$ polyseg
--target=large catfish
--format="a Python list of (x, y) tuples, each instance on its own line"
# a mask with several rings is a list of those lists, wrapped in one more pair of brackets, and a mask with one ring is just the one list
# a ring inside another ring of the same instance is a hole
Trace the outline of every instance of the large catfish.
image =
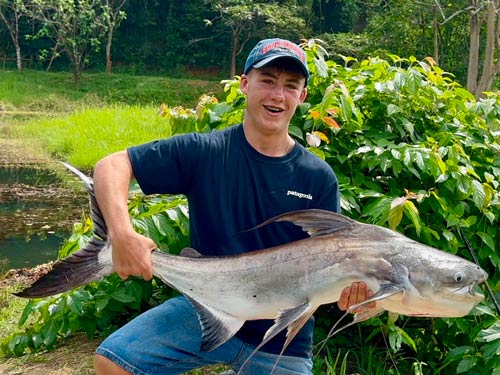
[[(464, 317), (484, 296), (476, 291), (476, 287), (487, 279), (487, 273), (475, 264), (459, 257), (419, 243), (391, 230), (378, 226), (360, 223), (344, 216), (324, 210), (311, 209), (282, 214), (267, 221), (261, 225), (279, 221), (288, 221), (302, 227), (311, 237), (283, 245), (233, 256), (209, 257), (202, 256), (193, 249), (187, 249), (178, 256), (156, 251), (152, 253), (153, 273), (164, 282), (181, 292), (190, 300), (197, 312), (203, 333), (202, 350), (209, 351), (228, 341), (247, 320), (273, 319), (275, 323), (267, 332), (259, 348), (281, 331), (287, 328), (287, 337), (283, 351), (320, 305), (336, 302), (344, 288), (356, 281), (365, 282), (374, 293), (373, 297), (347, 311), (357, 311), (351, 324), (370, 318), (385, 310), (409, 316), (438, 317)], [(43, 297), (63, 292), (113, 273), (111, 244), (108, 240), (106, 226), (94, 196), (92, 179), (70, 166), (66, 165), (83, 180), (90, 195), (95, 234), (86, 247), (54, 264), (53, 269), (31, 286), (16, 295), (23, 297)], [(358, 308), (376, 300), (376, 307), (367, 309)]]

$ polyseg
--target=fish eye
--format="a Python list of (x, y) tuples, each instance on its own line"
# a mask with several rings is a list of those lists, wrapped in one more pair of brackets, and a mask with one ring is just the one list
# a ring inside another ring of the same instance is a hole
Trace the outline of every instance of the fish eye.
[(455, 282), (461, 282), (464, 278), (463, 274), (461, 272), (457, 272), (456, 274), (455, 272), (454, 278)]

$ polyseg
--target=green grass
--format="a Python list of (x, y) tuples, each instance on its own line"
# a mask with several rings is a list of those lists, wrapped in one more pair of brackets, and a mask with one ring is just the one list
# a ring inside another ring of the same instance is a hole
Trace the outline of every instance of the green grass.
[(90, 170), (97, 160), (113, 152), (121, 150), (133, 145), (147, 142), (153, 140), (171, 136), (170, 129), (166, 119), (158, 115), (158, 108), (150, 105), (144, 106), (115, 105), (107, 107), (81, 110), (73, 114), (56, 118), (47, 118), (31, 121), (23, 125), (18, 125), (10, 131), (11, 136), (18, 138), (36, 140), (46, 152), (56, 159), (66, 161), (80, 168)]
[(222, 94), (223, 88), (219, 81), (195, 79), (185, 79), (149, 76), (136, 76), (121, 74), (109, 74), (103, 73), (83, 74), (80, 85), (76, 86), (70, 73), (57, 73), (27, 70), (22, 72), (6, 71), (0, 71), (0, 110), (43, 111), (57, 113), (70, 111), (83, 107), (93, 107), (119, 103), (133, 105), (157, 105), (165, 103), (171, 106), (180, 105), (191, 107), (195, 105), (199, 96), (204, 93)]
[(171, 107), (181, 105), (188, 108), (194, 107), (202, 94), (211, 93), (217, 96), (222, 96), (223, 88), (219, 81), (206, 81), (198, 79), (184, 79), (160, 77), (97, 73), (83, 75), (80, 85), (76, 86), (70, 73), (53, 73), (26, 70), (22, 72), (0, 70), (0, 137), (19, 138), (31, 147), (41, 149), (52, 158), (69, 162), (80, 168), (90, 170), (97, 160), (112, 152), (124, 149), (132, 145), (170, 136), (170, 129), (165, 118), (158, 115), (159, 105), (164, 103)]

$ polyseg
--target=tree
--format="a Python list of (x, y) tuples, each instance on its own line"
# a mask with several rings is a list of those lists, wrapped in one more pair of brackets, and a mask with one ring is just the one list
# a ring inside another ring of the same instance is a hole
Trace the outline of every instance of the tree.
[(55, 46), (61, 45), (65, 52), (73, 68), (74, 78), (75, 82), (78, 83), (85, 66), (88, 62), (89, 55), (100, 47), (100, 42), (107, 30), (107, 21), (109, 17), (108, 13), (109, 9), (104, 6), (100, 0), (34, 0), (32, 6), (32, 15), (42, 23), (43, 27), (37, 34), (39, 37), (48, 36), (52, 38), (55, 42)]
[[(478, 98), (486, 91), (491, 90), (494, 81), (500, 70), (500, 0), (458, 0), (453, 2), (440, 0), (400, 1), (386, 1), (384, 7), (380, 7), (377, 0), (368, 1), (371, 5), (367, 31), (379, 46), (399, 55), (404, 56), (414, 55), (418, 57), (433, 56), (435, 60), (446, 69), (455, 73), (472, 93)], [(468, 44), (470, 48), (463, 48), (464, 44)], [(461, 61), (468, 61), (467, 66)]]
[(107, 37), (106, 50), (106, 72), (111, 74), (112, 64), (111, 53), (111, 49), (114, 31), (116, 27), (118, 27), (120, 23), (126, 16), (125, 12), (121, 10), (127, 1), (128, 0), (106, 0), (106, 9), (108, 33)]
[(236, 71), (236, 58), (243, 50), (247, 42), (252, 38), (268, 36), (270, 33), (274, 36), (289, 37), (291, 36), (296, 37), (300, 36), (305, 37), (305, 22), (299, 15), (302, 8), (296, 5), (295, 2), (289, 2), (286, 5), (273, 2), (265, 2), (241, 0), (208, 0), (207, 2), (212, 8), (218, 12), (218, 16), (212, 20), (206, 20), (207, 25), (211, 25), (216, 22), (222, 23), (224, 27), (230, 31), (231, 35), (231, 53), (230, 76), (233, 77)]
[(14, 45), (16, 53), (16, 63), (18, 71), (22, 71), (22, 59), (21, 48), (19, 40), (20, 32), (19, 25), (21, 17), (25, 15), (23, 1), (21, 0), (0, 0), (0, 18), (3, 22), (7, 28), (10, 36)]
[[(467, 88), (478, 98), (486, 91), (491, 90), (495, 78), (498, 74), (500, 70), (500, 31), (500, 0), (491, 0), (487, 1), (477, 0), (469, 0), (470, 18), (470, 38), (469, 61), (469, 68), (467, 78)], [(485, 35), (485, 44), (482, 51), (483, 56), (481, 74), (479, 75), (480, 66), (481, 42), (481, 35)]]

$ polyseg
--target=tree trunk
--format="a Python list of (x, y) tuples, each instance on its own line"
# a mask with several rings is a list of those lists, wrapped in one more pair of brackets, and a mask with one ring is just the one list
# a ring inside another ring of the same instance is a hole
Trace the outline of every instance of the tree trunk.
[(481, 96), (483, 92), (490, 90), (496, 75), (499, 71), (495, 71), (495, 66), (494, 62), (495, 56), (495, 51), (498, 47), (497, 42), (497, 18), (495, 6), (495, 2), (491, 1), (488, 3), (487, 14), (487, 18), (485, 55), (483, 67), (480, 79), (474, 93), (476, 97)]
[(439, 65), (439, 35), (438, 14), (438, 10), (436, 5), (434, 5), (433, 10), (433, 42), (434, 56), (434, 60), (437, 65)]
[(230, 74), (230, 78), (233, 78), (236, 74), (236, 60), (238, 48), (239, 38), (239, 33), (237, 30), (233, 30), (232, 37), (232, 46), (231, 57)]
[(22, 71), (22, 58), (21, 49), (19, 41), (19, 23), (18, 23), (20, 16), (16, 10), (14, 10), (15, 14), (14, 15), (14, 20), (11, 24), (4, 15), (3, 13), (0, 13), (0, 17), (6, 26), (15, 47), (16, 53), (16, 63), (18, 71)]
[(471, 92), (476, 93), (479, 64), (480, 30), (480, 23), (476, 0), (470, 0), (469, 4), (473, 7), (472, 12), (470, 19), (470, 36), (469, 57), (468, 62), (467, 85), (467, 89)]
[(17, 69), (20, 73), (21, 72), (23, 68), (22, 63), (22, 59), (21, 48), (17, 40), (16, 41), (15, 47), (16, 53), (16, 57)]
[(106, 45), (106, 73), (110, 74), (112, 70), (111, 50), (113, 36), (114, 28), (112, 24), (109, 25), (107, 44)]

